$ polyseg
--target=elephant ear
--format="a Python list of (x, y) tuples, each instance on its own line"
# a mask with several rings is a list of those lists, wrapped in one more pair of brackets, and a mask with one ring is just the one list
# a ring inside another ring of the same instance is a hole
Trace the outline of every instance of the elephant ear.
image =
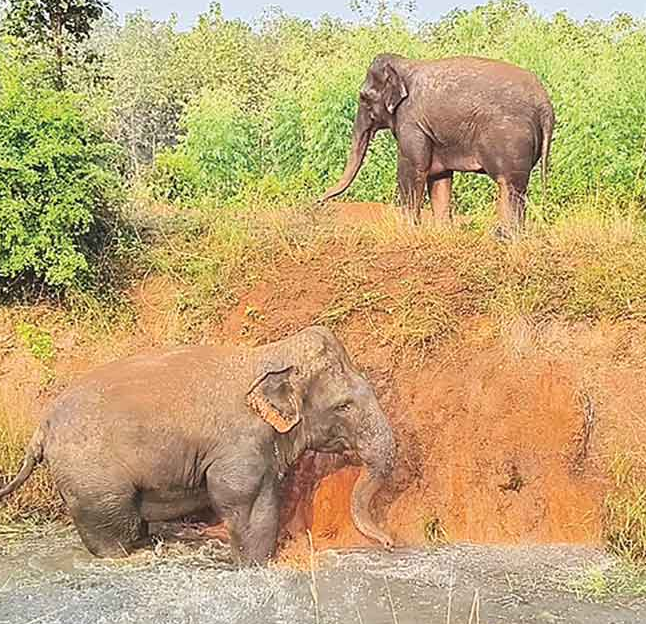
[(303, 398), (299, 383), (294, 380), (295, 368), (291, 366), (285, 369), (265, 373), (255, 380), (247, 394), (247, 403), (256, 414), (280, 433), (285, 433), (291, 430), (302, 418)]
[(384, 68), (385, 77), (384, 90), (384, 101), (387, 111), (392, 115), (399, 105), (408, 95), (408, 90), (404, 82), (400, 76), (389, 62)]

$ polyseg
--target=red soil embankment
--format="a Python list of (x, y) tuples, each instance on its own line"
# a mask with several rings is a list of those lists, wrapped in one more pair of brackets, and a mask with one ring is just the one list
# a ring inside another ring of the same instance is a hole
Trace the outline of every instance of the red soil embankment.
[[(376, 498), (375, 514), (400, 544), (416, 545), (437, 537), (488, 543), (554, 542), (593, 543), (600, 541), (603, 499), (609, 487), (609, 464), (616, 449), (638, 448), (646, 439), (640, 416), (646, 393), (640, 381), (646, 361), (646, 351), (638, 337), (646, 335), (646, 328), (640, 325), (567, 326), (558, 320), (535, 328), (529, 319), (519, 318), (503, 328), (486, 315), (457, 316), (455, 331), (421, 360), (412, 352), (400, 349), (389, 338), (379, 341), (373, 331), (384, 318), (382, 313), (356, 309), (343, 317), (334, 328), (358, 364), (368, 374), (395, 429), (398, 447), (398, 464), (387, 490)], [(325, 257), (285, 265), (243, 297), (213, 338), (227, 340), (270, 341), (319, 320), (338, 303), (331, 273), (344, 260), (342, 250), (333, 250)], [(284, 520), (287, 530), (297, 534), (310, 527), (316, 547), (336, 547), (368, 544), (352, 525), (349, 512), (350, 495), (358, 470), (349, 466), (340, 470), (333, 460), (322, 456), (306, 458), (291, 477)], [(415, 268), (391, 258), (389, 269), (368, 267), (368, 280), (386, 290)], [(343, 206), (338, 219), (343, 225), (378, 220), (388, 215), (388, 208), (354, 204)], [(445, 275), (432, 281), (439, 294), (456, 286)]]
[[(548, 542), (596, 543), (600, 540), (603, 500), (610, 486), (609, 467), (616, 452), (643, 448), (646, 438), (642, 408), (646, 403), (646, 324), (636, 323), (567, 324), (560, 320), (535, 322), (523, 316), (505, 323), (461, 302), (460, 275), (450, 266), (420, 268), (407, 248), (372, 250), (368, 259), (353, 256), (354, 251), (339, 245), (319, 254), (282, 260), (279, 267), (267, 267), (266, 274), (222, 320), (213, 319), (201, 340), (214, 343), (254, 344), (278, 339), (313, 323), (326, 322), (343, 341), (358, 366), (367, 374), (392, 422), (397, 442), (397, 465), (386, 489), (375, 497), (374, 514), (400, 545), (418, 545), (435, 538), (493, 543)], [(284, 534), (301, 535), (310, 528), (317, 548), (369, 544), (352, 526), (348, 503), (358, 469), (342, 466), (334, 457), (307, 454), (285, 484)], [(137, 332), (103, 353), (100, 346), (66, 341), (64, 331), (55, 338), (59, 352), (57, 372), (61, 385), (95, 363), (162, 342), (180, 321), (174, 299), (178, 287), (155, 276), (136, 288)], [(338, 221), (343, 228), (386, 217), (389, 208), (353, 204), (340, 209)], [(16, 381), (16, 392), (31, 396), (37, 380), (30, 380), (16, 356), (5, 355), (6, 382)], [(438, 303), (418, 311), (408, 279), (424, 270), (423, 283)], [(424, 347), (407, 347), (399, 337), (419, 319), (431, 341)], [(438, 307), (443, 315), (436, 325), (424, 321)], [(395, 293), (402, 304), (373, 304)], [(411, 311), (402, 308), (411, 292)], [(442, 329), (449, 313), (451, 330)]]
[[(586, 431), (585, 390), (577, 365), (568, 354), (510, 353), (508, 346), (488, 334), (486, 318), (476, 320), (471, 335), (450, 342), (419, 367), (418, 362), (395, 361), (388, 348), (373, 348), (360, 330), (347, 327), (337, 330), (360, 367), (367, 371), (394, 426), (398, 447), (398, 464), (388, 491), (376, 502), (376, 513), (401, 544), (422, 544), (433, 525), (451, 539), (484, 542), (593, 542), (599, 539), (601, 506), (605, 489), (602, 434), (594, 421)], [(303, 462), (294, 478), (298, 486), (292, 496), (311, 496), (311, 508), (302, 509), (301, 530), (308, 523), (317, 546), (348, 546), (368, 543), (353, 529), (349, 512), (350, 493), (358, 470), (350, 467), (328, 475), (336, 467), (328, 458), (320, 457)], [(290, 307), (290, 320), (303, 314), (303, 325), (316, 319), (305, 303), (319, 298), (324, 290), (314, 280), (304, 281), (291, 271), (294, 281), (306, 289)], [(281, 313), (272, 304), (271, 290), (264, 285), (251, 292), (242, 305), (253, 307), (282, 328)], [(307, 487), (313, 480), (321, 480), (312, 494)], [(579, 339), (585, 343), (593, 338), (584, 332)], [(228, 328), (239, 324), (229, 319)]]

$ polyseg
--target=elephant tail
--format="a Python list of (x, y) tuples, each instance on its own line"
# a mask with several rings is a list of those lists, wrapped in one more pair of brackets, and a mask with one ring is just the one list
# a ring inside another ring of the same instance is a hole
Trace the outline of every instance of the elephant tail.
[(21, 469), (12, 481), (9, 482), (4, 488), (0, 489), (0, 499), (4, 498), (22, 486), (29, 477), (35, 468), (43, 460), (43, 449), (44, 435), (42, 429), (39, 427), (34, 434), (27, 448)]
[(541, 117), (542, 142), (541, 149), (541, 180), (543, 200), (544, 202), (547, 195), (548, 168), (551, 143), (553, 134), (554, 118), (554, 113), (552, 107), (549, 105), (549, 109), (544, 111)]

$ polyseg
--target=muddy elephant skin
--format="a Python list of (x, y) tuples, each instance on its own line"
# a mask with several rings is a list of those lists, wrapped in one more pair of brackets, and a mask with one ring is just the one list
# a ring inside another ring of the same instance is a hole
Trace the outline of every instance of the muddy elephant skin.
[(554, 123), (554, 112), (548, 95), (534, 73), (504, 62), (474, 57), (456, 57), (430, 61), (414, 60), (395, 55), (380, 55), (372, 62), (360, 93), (358, 110), (354, 125), (351, 151), (341, 180), (320, 199), (325, 201), (342, 193), (348, 188), (360, 170), (370, 142), (378, 130), (390, 129), (398, 142), (398, 177), (399, 193), (409, 222), (419, 223), (425, 188), (429, 191), (435, 220), (448, 222), (452, 220), (451, 191), (453, 171), (488, 174), (499, 186), (498, 209), (501, 235), (513, 235), (523, 228), (525, 217), (525, 200), (531, 170), (540, 159), (544, 187)]
[(311, 327), (283, 340), (256, 348), (225, 349), (203, 346), (185, 347), (128, 358), (97, 369), (59, 396), (42, 420), (29, 445), (21, 472), (0, 491), (0, 499), (21, 486), (39, 462), (46, 462), (86, 547), (97, 556), (122, 557), (148, 540), (148, 522), (170, 520), (211, 507), (228, 525), (234, 556), (241, 563), (265, 561), (275, 553), (280, 507), (279, 484), (290, 466), (307, 450), (349, 454), (364, 466), (352, 494), (352, 518), (359, 531), (389, 548), (393, 541), (376, 524), (368, 512), (371, 499), (393, 469), (394, 445), (392, 430), (368, 381), (357, 371), (341, 343), (324, 327)]

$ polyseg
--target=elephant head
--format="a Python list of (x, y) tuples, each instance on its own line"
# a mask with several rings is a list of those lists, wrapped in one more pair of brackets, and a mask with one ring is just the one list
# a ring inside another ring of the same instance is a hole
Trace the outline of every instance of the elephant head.
[(359, 105), (353, 128), (351, 152), (341, 179), (335, 186), (326, 191), (320, 201), (326, 201), (344, 192), (353, 182), (361, 167), (371, 141), (378, 130), (392, 128), (398, 107), (408, 96), (408, 90), (401, 69), (402, 57), (394, 55), (380, 55), (375, 58), (369, 68), (359, 96)]
[(252, 385), (247, 395), (248, 404), (264, 420), (276, 430), (281, 448), (292, 454), (287, 463), (294, 460), (306, 449), (331, 453), (347, 453), (356, 458), (363, 468), (352, 493), (351, 509), (354, 524), (361, 533), (378, 541), (388, 548), (392, 547), (392, 539), (375, 524), (369, 511), (371, 501), (393, 469), (394, 455), (394, 442), (392, 429), (369, 382), (356, 370), (343, 346), (326, 328), (312, 327), (290, 338), (267, 347), (271, 352), (262, 372)]

